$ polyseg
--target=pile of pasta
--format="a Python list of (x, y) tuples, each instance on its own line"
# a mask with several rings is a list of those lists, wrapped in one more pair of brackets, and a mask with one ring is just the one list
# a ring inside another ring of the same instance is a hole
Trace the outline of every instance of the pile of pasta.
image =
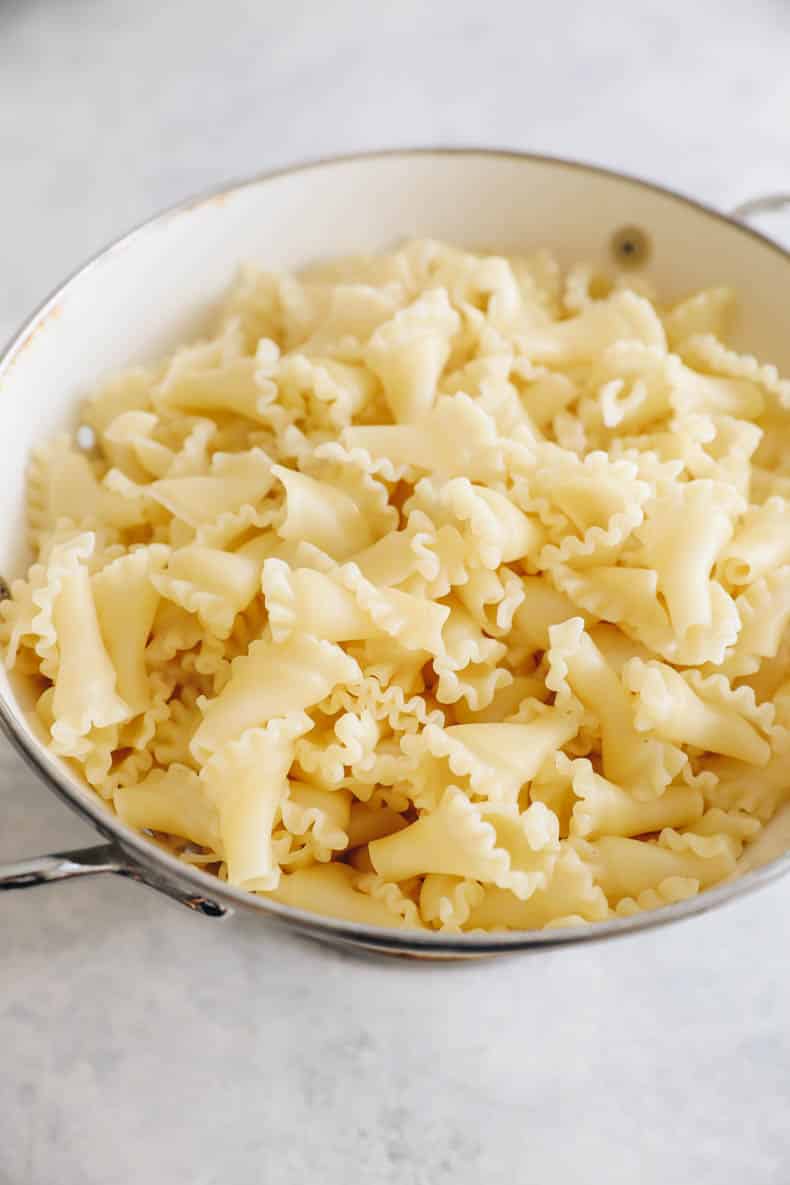
[(84, 404), (79, 432), (42, 444), (29, 465), (29, 526), (36, 560), (1, 608), (6, 661), (36, 688), (38, 722), (53, 752), (72, 763), (125, 822), (232, 884), (302, 909), (369, 924), (451, 931), (535, 928), (593, 922), (676, 902), (738, 874), (749, 846), (789, 796), (790, 726), (790, 461), (785, 453), (790, 387), (774, 369), (726, 346), (735, 296), (717, 287), (665, 307), (633, 278), (578, 265), (565, 273), (548, 252), (509, 258), (476, 255), (433, 241), (413, 241), (391, 255), (353, 257), (293, 276), (246, 268), (225, 303), (214, 335), (153, 365), (112, 376)]

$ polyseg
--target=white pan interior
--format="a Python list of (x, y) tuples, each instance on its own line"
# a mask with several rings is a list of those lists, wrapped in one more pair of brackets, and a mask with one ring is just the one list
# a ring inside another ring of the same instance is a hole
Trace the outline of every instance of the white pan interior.
[[(0, 574), (8, 580), (24, 573), (28, 559), (24, 545), (24, 472), (31, 447), (62, 427), (76, 425), (78, 403), (105, 372), (151, 358), (198, 332), (207, 312), (223, 293), (240, 263), (250, 260), (271, 268), (296, 267), (326, 256), (388, 247), (407, 236), (432, 236), (468, 246), (504, 251), (550, 246), (566, 261), (607, 260), (612, 232), (628, 224), (648, 233), (653, 249), (645, 272), (667, 299), (707, 285), (732, 284), (742, 298), (736, 343), (787, 372), (790, 368), (786, 307), (790, 284), (790, 259), (758, 237), (706, 211), (649, 186), (561, 162), (471, 151), (385, 154), (323, 164), (256, 181), (166, 215), (128, 236), (75, 277), (32, 322), (0, 367), (0, 431), (6, 444), (0, 519)], [(0, 673), (0, 692), (8, 699), (8, 679)], [(13, 708), (24, 729), (28, 728), (20, 709)]]

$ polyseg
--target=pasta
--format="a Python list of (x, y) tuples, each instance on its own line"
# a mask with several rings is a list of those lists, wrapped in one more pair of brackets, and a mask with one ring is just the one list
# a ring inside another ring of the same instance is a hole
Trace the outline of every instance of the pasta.
[(302, 910), (369, 925), (458, 933), (589, 924), (681, 901), (760, 862), (777, 849), (768, 826), (790, 810), (790, 386), (776, 371), (727, 344), (736, 297), (720, 286), (665, 306), (630, 274), (606, 276), (583, 261), (564, 275), (549, 252), (505, 259), (419, 239), (390, 254), (325, 263), (294, 277), (246, 268), (220, 311), (213, 336), (102, 382), (81, 410), (95, 447), (63, 434), (36, 449), (29, 466), (28, 521), (33, 563), (0, 607), (4, 659), (35, 691), (37, 729), (128, 825), (239, 888)]

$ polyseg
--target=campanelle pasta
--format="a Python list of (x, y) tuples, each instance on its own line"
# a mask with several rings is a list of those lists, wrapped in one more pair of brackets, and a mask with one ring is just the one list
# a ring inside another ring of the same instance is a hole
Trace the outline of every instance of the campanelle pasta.
[(735, 297), (722, 286), (666, 306), (621, 276), (604, 277), (584, 263), (563, 276), (548, 252), (509, 259), (481, 256), (431, 241), (414, 241), (389, 255), (354, 257), (291, 276), (246, 269), (229, 296), (211, 338), (103, 382), (81, 410), (95, 441), (87, 451), (63, 434), (38, 449), (30, 462), (28, 520), (34, 562), (1, 607), (6, 664), (35, 687), (37, 727), (127, 823), (233, 884), (291, 906), (365, 924), (457, 932), (591, 923), (682, 900), (749, 867), (750, 846), (790, 798), (790, 383), (725, 342)]

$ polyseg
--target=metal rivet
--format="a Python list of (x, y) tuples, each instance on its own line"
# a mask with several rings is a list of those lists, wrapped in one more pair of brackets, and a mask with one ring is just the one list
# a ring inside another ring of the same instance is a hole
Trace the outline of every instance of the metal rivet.
[(635, 268), (643, 266), (649, 258), (651, 250), (650, 239), (646, 232), (638, 227), (629, 225), (616, 230), (610, 239), (610, 249), (618, 265), (622, 268)]
[(218, 903), (211, 900), (199, 897), (195, 897), (189, 899), (186, 903), (193, 909), (207, 917), (221, 918), (225, 917), (230, 911)]

